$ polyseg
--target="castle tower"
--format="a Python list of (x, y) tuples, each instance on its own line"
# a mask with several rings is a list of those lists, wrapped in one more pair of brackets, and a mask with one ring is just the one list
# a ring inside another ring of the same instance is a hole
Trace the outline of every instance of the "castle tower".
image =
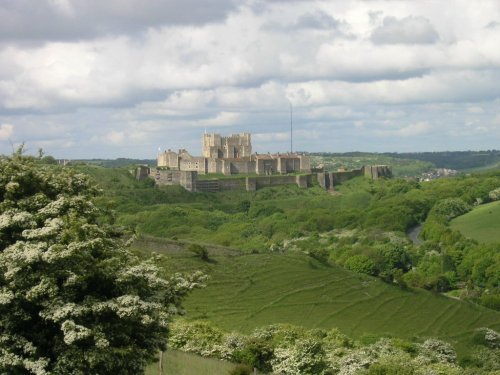
[(251, 141), (251, 133), (241, 133), (239, 134), (233, 134), (227, 137), (222, 137), (218, 134), (203, 134), (203, 156), (207, 158), (237, 158), (250, 157), (252, 152)]
[(202, 152), (204, 157), (209, 158), (223, 158), (222, 149), (222, 143), (220, 135), (215, 133), (209, 134), (205, 133), (202, 140), (203, 144), (202, 145)]

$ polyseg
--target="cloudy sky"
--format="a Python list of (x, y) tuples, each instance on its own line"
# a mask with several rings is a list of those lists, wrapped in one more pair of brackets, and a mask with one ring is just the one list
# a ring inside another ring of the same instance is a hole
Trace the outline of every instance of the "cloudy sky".
[(418, 151), (500, 149), (500, 0), (330, 0), (326, 1), (248, 0), (1, 0), (0, 5), (0, 153), (9, 153), (22, 141), (33, 154), (41, 147), (48, 153), (60, 158), (120, 157), (155, 158), (158, 148), (188, 148), (195, 154), (201, 153), (200, 137), (204, 131), (221, 133), (252, 132), (255, 152), (286, 151), (289, 147), (290, 104), (293, 108), (294, 149), (306, 151)]

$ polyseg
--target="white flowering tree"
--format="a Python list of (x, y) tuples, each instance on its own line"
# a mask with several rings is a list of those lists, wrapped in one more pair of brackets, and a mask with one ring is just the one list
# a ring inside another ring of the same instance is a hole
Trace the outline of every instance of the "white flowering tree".
[(11, 157), (0, 157), (0, 373), (17, 374), (142, 374), (144, 367), (165, 345), (170, 317), (180, 312), (180, 302), (183, 296), (202, 280), (199, 274), (184, 277), (177, 274), (168, 279), (160, 277), (153, 260), (141, 261), (124, 247), (115, 230), (99, 223), (99, 211), (92, 202), (92, 197), (98, 193), (86, 176), (67, 169), (37, 164), (35, 159), (23, 156), (19, 152)]

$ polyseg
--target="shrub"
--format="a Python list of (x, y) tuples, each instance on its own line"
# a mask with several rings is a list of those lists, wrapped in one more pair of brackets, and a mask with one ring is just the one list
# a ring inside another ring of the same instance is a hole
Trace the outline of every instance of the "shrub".
[(493, 189), (495, 190), (490, 191), (488, 195), (491, 200), (494, 201), (500, 200), (500, 188)]
[(172, 348), (201, 355), (207, 357), (220, 357), (221, 347), (223, 336), (222, 331), (208, 323), (199, 321), (195, 322), (177, 321), (171, 325), (171, 334), (169, 339), (169, 343)]
[(347, 269), (360, 273), (371, 275), (376, 275), (376, 268), (374, 262), (370, 258), (365, 255), (354, 255), (346, 260), (345, 264), (344, 264)]
[(194, 253), (194, 255), (202, 260), (207, 261), (209, 260), (209, 255), (208, 251), (205, 247), (198, 244), (191, 244), (188, 246), (188, 250), (193, 253)]
[(449, 198), (438, 201), (431, 210), (431, 214), (442, 216), (446, 217), (449, 220), (456, 217), (464, 214), (471, 210), (470, 206), (460, 198)]
[(453, 348), (450, 344), (440, 340), (436, 339), (427, 339), (424, 343), (420, 345), (420, 356), (433, 363), (439, 362), (440, 363), (455, 363), (457, 358), (456, 354)]
[(273, 347), (271, 343), (263, 339), (255, 337), (249, 337), (245, 344), (244, 348), (240, 350), (236, 350), (234, 354), (234, 358), (235, 360), (256, 368), (261, 371), (267, 372), (271, 371), (270, 361), (273, 357), (274, 353)]
[(253, 372), (251, 367), (247, 365), (243, 364), (237, 364), (234, 368), (229, 371), (229, 375), (251, 375), (252, 373)]
[(311, 257), (317, 260), (322, 263), (326, 263), (328, 262), (329, 252), (326, 248), (317, 248), (310, 250), (308, 254)]
[(275, 349), (274, 358), (271, 360), (273, 371), (280, 374), (312, 375), (323, 374), (327, 367), (324, 349), (319, 341), (311, 338), (305, 338), (307, 339), (298, 340), (292, 347)]

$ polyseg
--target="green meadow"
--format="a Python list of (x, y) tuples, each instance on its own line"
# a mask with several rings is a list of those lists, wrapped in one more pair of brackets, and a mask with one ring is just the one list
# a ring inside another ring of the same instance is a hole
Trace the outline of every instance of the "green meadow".
[(466, 351), (475, 328), (486, 327), (500, 330), (500, 313), (468, 302), (460, 301), (420, 289), (406, 290), (383, 282), (377, 278), (351, 272), (334, 265), (326, 265), (308, 256), (299, 253), (277, 254), (249, 254), (222, 247), (209, 247), (210, 261), (206, 262), (196, 258), (182, 246), (169, 241), (165, 242), (160, 239), (147, 238), (136, 242), (135, 247), (142, 250), (147, 249), (166, 255), (163, 261), (166, 272), (200, 270), (209, 275), (206, 288), (197, 290), (185, 300), (186, 318), (207, 320), (228, 331), (234, 330), (247, 333), (257, 327), (275, 323), (288, 323), (309, 328), (329, 328), (336, 327), (353, 338), (362, 339), (372, 336), (385, 336), (415, 339), (430, 337), (439, 337), (451, 343), (461, 352)]
[[(200, 357), (196, 355), (173, 350), (167, 350), (163, 355), (163, 374), (168, 375), (219, 375), (228, 374), (229, 372), (235, 365), (221, 360)], [(159, 363), (155, 363), (150, 365), (146, 368), (145, 375), (158, 375), (160, 372), (159, 367)]]
[(478, 206), (466, 214), (456, 218), (450, 224), (453, 229), (458, 230), (467, 237), (472, 238), (482, 243), (500, 243), (500, 201), (494, 202)]

